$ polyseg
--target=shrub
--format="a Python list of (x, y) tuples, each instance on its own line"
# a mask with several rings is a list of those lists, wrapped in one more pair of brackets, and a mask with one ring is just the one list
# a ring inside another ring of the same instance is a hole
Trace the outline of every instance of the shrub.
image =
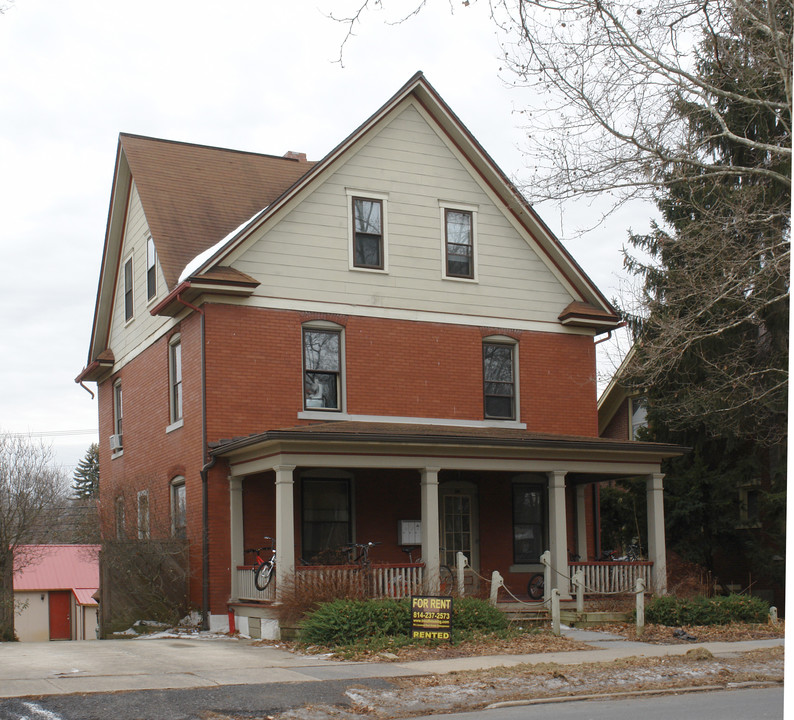
[(695, 625), (710, 625), (727, 624), (735, 622), (750, 623), (761, 623), (766, 621), (769, 610), (769, 604), (758, 597), (739, 595), (730, 595), (711, 598), (700, 596), (692, 598), (679, 598), (671, 596), (654, 597), (646, 607), (645, 615), (647, 622), (670, 626)]
[[(321, 605), (307, 616), (301, 626), (300, 638), (303, 643), (330, 646), (350, 645), (355, 643), (376, 644), (373, 640), (384, 638), (397, 638), (401, 645), (410, 638), (411, 613), (409, 599), (397, 600), (384, 599), (374, 600), (353, 600), (339, 599)], [(508, 624), (504, 615), (484, 601), (476, 598), (456, 598), (453, 602), (452, 627), (452, 641), (457, 642), (476, 633), (500, 632), (506, 629)]]

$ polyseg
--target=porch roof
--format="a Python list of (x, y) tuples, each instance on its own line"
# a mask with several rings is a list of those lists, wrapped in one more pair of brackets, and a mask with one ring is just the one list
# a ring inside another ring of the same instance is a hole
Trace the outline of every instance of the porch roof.
[[(232, 466), (263, 467), (269, 457), (275, 465), (289, 456), (299, 464), (304, 464), (306, 456), (319, 460), (333, 454), (339, 462), (364, 455), (373, 460), (377, 456), (400, 456), (403, 460), (401, 467), (420, 466), (425, 460), (448, 468), (454, 459), (478, 457), (493, 457), (516, 460), (541, 460), (556, 467), (565, 466), (569, 460), (571, 472), (607, 472), (614, 474), (634, 475), (639, 467), (658, 466), (664, 459), (684, 454), (688, 448), (669, 444), (632, 441), (619, 441), (605, 438), (538, 433), (515, 428), (455, 426), (451, 425), (378, 422), (336, 421), (269, 430), (243, 437), (219, 441), (210, 445), (211, 455), (228, 459)], [(602, 463), (609, 464), (600, 469), (594, 467)]]

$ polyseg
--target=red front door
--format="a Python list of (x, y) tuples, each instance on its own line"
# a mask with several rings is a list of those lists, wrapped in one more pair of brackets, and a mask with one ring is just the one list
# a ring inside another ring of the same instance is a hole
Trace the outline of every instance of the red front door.
[(71, 640), (71, 591), (51, 591), (49, 594), (49, 618), (50, 640)]

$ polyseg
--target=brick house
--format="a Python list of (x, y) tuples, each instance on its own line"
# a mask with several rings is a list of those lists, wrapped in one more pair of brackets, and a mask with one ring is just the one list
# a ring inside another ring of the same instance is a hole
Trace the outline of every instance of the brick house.
[(428, 589), (437, 583), (440, 562), (451, 564), (459, 550), (470, 560), (470, 581), (498, 569), (512, 590), (520, 594), (547, 549), (565, 597), (569, 551), (592, 559), (598, 541), (597, 484), (622, 475), (647, 477), (655, 585), (665, 590), (660, 462), (677, 448), (598, 438), (594, 338), (619, 324), (615, 311), (420, 72), (318, 163), (295, 151), (276, 157), (127, 135), (120, 136), (87, 366), (76, 381), (98, 383), (103, 533), (130, 536), (169, 532), (190, 540), (191, 598), (209, 614), (212, 627), (224, 627), (231, 611), (244, 631), (264, 619), (267, 599), (249, 586), (244, 551), (272, 535), (278, 548), (275, 590), (306, 562), (347, 541), (380, 542), (371, 559), (398, 566), (406, 561), (401, 545), (420, 544)]

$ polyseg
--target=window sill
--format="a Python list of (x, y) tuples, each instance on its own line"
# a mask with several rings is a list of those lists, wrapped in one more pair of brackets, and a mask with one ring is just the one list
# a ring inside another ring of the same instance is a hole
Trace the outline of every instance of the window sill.
[(177, 421), (167, 426), (165, 432), (167, 434), (182, 427), (184, 423), (184, 419), (182, 418)]
[(459, 277), (455, 276), (451, 276), (444, 274), (442, 276), (442, 280), (447, 280), (457, 282), (469, 283), (478, 284), (479, 280), (475, 277), (473, 278)]
[(298, 419), (323, 420), (331, 419), (336, 420), (351, 420), (352, 416), (342, 412), (340, 410), (329, 409), (325, 410), (305, 410), (298, 413)]
[(122, 456), (123, 456), (124, 452), (122, 448), (121, 450), (111, 453), (111, 460), (114, 460)]
[(380, 274), (388, 275), (388, 268), (375, 268), (361, 267), (352, 265), (348, 268), (352, 271)]
[(526, 430), (526, 424), (518, 421), (468, 420), (438, 418), (362, 415), (350, 414), (345, 412), (330, 410), (305, 410), (298, 413), (298, 419), (347, 421), (379, 423), (413, 424), (422, 425), (441, 425), (461, 427), (489, 427), (519, 429)]

